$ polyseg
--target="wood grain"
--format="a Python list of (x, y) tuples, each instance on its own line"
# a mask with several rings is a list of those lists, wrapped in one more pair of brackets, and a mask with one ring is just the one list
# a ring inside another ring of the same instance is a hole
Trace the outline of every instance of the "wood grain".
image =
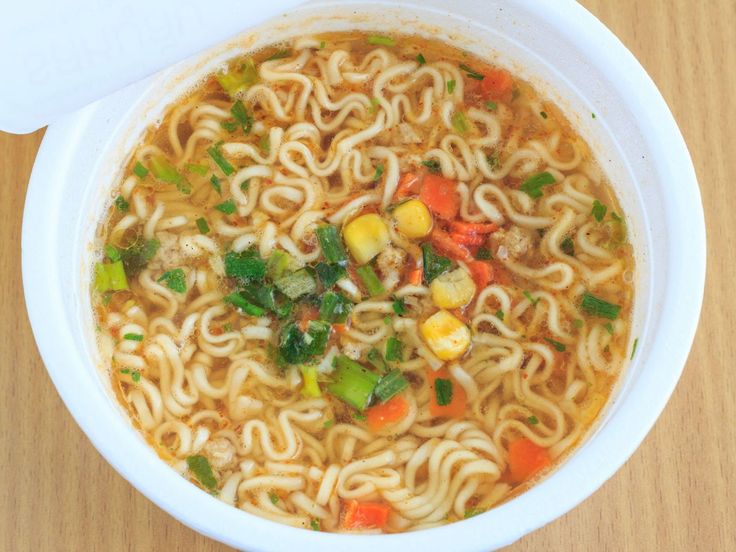
[[(691, 151), (701, 185), (708, 230), (708, 280), (700, 328), (682, 380), (657, 425), (628, 463), (599, 491), (573, 511), (508, 548), (512, 552), (539, 550), (736, 550), (736, 365), (736, 334), (732, 282), (736, 268), (736, 151), (736, 111), (732, 102), (736, 83), (736, 2), (732, 0), (618, 0), (586, 0), (582, 3), (612, 29), (641, 61), (660, 88), (679, 122)], [(25, 311), (20, 270), (20, 229), (25, 190), (42, 132), (26, 136), (0, 135), (0, 401), (0, 549), (9, 551), (104, 550), (224, 550), (228, 549), (193, 532), (147, 501), (104, 462), (73, 422), (49, 380), (37, 352)]]

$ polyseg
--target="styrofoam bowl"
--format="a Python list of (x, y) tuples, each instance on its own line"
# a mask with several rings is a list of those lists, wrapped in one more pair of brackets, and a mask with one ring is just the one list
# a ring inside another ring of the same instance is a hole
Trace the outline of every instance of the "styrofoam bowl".
[[(22, 235), (22, 264), (26, 302), (36, 341), (50, 375), (72, 415), (102, 455), (128, 481), (163, 509), (198, 532), (245, 550), (356, 551), (403, 551), (407, 549), (478, 551), (504, 546), (558, 517), (589, 496), (627, 460), (651, 428), (672, 393), (684, 365), (698, 321), (705, 276), (705, 230), (700, 194), (689, 153), (670, 111), (652, 81), (628, 50), (595, 18), (572, 0), (554, 2), (467, 0), (430, 0), (420, 3), (347, 1), (311, 2), (230, 42), (97, 102), (49, 127), (35, 164), (27, 196)], [(636, 294), (631, 338), (638, 337), (639, 347), (598, 424), (585, 441), (559, 468), (530, 490), (484, 514), (457, 523), (406, 534), (363, 536), (321, 533), (279, 525), (230, 507), (195, 487), (160, 460), (135, 429), (113, 396), (97, 347), (89, 293), (93, 237), (124, 165), (147, 125), (159, 120), (165, 108), (203, 75), (242, 49), (320, 31), (363, 29), (422, 34), (447, 41), (504, 66), (533, 83), (539, 92), (558, 104), (589, 144), (615, 187), (628, 221), (636, 262)]]

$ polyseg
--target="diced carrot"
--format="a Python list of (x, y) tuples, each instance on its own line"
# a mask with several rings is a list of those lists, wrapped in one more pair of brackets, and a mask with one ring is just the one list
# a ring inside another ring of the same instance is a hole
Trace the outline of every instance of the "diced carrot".
[(460, 207), (461, 199), (456, 187), (456, 182), (438, 175), (428, 174), (424, 177), (421, 187), (419, 198), (430, 210), (434, 214), (443, 219), (448, 221), (454, 219), (459, 211)]
[(511, 481), (515, 483), (521, 483), (528, 480), (541, 470), (551, 465), (551, 459), (548, 452), (545, 448), (539, 446), (527, 438), (521, 438), (509, 443), (508, 462)]
[(403, 199), (417, 194), (419, 190), (420, 180), (416, 174), (412, 173), (406, 173), (401, 176), (397, 187), (396, 194), (397, 199)]
[(409, 405), (405, 398), (400, 395), (396, 395), (385, 403), (381, 404), (380, 403), (367, 409), (365, 413), (367, 423), (372, 432), (378, 431), (387, 425), (395, 423), (403, 419), (408, 413), (409, 409)]
[(332, 327), (336, 334), (341, 335), (346, 334), (348, 329), (346, 324), (333, 324)]
[[(442, 368), (436, 371), (431, 368), (427, 368), (427, 377), (430, 388), (430, 415), (440, 417), (452, 417), (457, 418), (463, 416), (466, 408), (467, 398), (465, 391), (450, 375), (446, 368)], [(435, 387), (435, 383), (437, 379), (443, 379), (452, 381), (452, 397), (450, 403), (446, 405), (438, 405)]]
[(450, 229), (452, 232), (456, 232), (468, 234), (487, 234), (497, 231), (499, 226), (494, 223), (470, 223), (457, 220), (450, 223)]
[(507, 71), (496, 69), (486, 71), (484, 78), (481, 82), (481, 91), (485, 96), (493, 98), (500, 98), (512, 90), (513, 82), (511, 75)]
[(479, 293), (488, 286), (494, 277), (494, 269), (490, 263), (481, 261), (471, 261), (466, 263), (473, 279), (476, 285), (477, 290), (476, 293)]
[(417, 268), (410, 271), (408, 275), (408, 283), (415, 285), (420, 285), (422, 281), (423, 274), (423, 270), (421, 268)]
[(210, 329), (210, 333), (213, 335), (221, 335), (225, 332), (224, 331), (222, 327), (215, 327)]
[(486, 238), (484, 236), (470, 233), (451, 232), (450, 236), (454, 242), (465, 245), (472, 246), (479, 246), (484, 243)]
[(438, 254), (458, 260), (463, 260), (470, 257), (469, 251), (462, 245), (455, 242), (450, 235), (439, 228), (435, 228), (432, 232), (431, 237), (431, 241), (432, 245)]
[(376, 528), (381, 529), (385, 527), (390, 513), (390, 506), (379, 502), (359, 502), (355, 500), (350, 500), (345, 503), (345, 513), (343, 517), (343, 528), (351, 530), (370, 529)]

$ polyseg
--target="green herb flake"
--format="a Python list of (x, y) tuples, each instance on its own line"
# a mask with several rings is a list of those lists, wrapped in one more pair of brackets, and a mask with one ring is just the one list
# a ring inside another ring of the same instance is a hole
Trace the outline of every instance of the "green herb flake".
[(614, 330), (613, 326), (611, 322), (609, 322), (604, 325), (604, 329), (611, 335), (613, 335), (614, 331)]
[(364, 421), (366, 420), (366, 416), (363, 414), (359, 412), (353, 412), (352, 417), (356, 420), (360, 421)]
[(118, 211), (125, 213), (129, 210), (130, 206), (129, 202), (121, 195), (120, 195), (115, 199), (114, 204)]
[(313, 531), (321, 531), (320, 521), (317, 519), (312, 519), (310, 522), (310, 526)]
[(548, 117), (547, 113), (545, 111), (541, 111), (540, 114), (540, 115), (543, 119), (547, 119)]
[(498, 309), (495, 314), (495, 315), (499, 320), (504, 321), (505, 315), (503, 311), (503, 310)]
[(560, 243), (560, 248), (566, 255), (571, 256), (575, 256), (574, 243), (571, 237), (567, 237)]
[(451, 94), (453, 93), (456, 87), (456, 81), (454, 80), (448, 80), (446, 84), (448, 93)]
[(335, 420), (333, 419), (328, 419), (330, 420), (326, 420), (323, 424), (323, 429), (328, 429), (334, 426)]
[(476, 80), (483, 80), (485, 76), (471, 68), (465, 64), (460, 64), (459, 67), (462, 70), (466, 72), (468, 78)]
[(380, 179), (384, 172), (384, 165), (380, 164), (376, 166), (372, 182), (376, 182)]
[(539, 302), (540, 298), (534, 298), (529, 291), (525, 290), (524, 289), (523, 294), (532, 304), (532, 305), (536, 305)]
[(213, 174), (210, 179), (210, 183), (214, 190), (220, 195), (222, 195), (220, 180), (217, 176)]
[(185, 167), (187, 171), (197, 174), (201, 176), (205, 176), (210, 168), (206, 165), (202, 164), (187, 164)]
[(187, 291), (186, 280), (186, 276), (182, 268), (177, 268), (164, 272), (157, 280), (157, 282), (164, 282), (170, 290), (180, 293), (184, 293)]
[(538, 418), (535, 416), (533, 415), (529, 417), (528, 416), (527, 420), (530, 425), (537, 425), (539, 422)]
[(632, 351), (630, 356), (630, 360), (633, 360), (634, 356), (638, 346), (639, 338), (636, 338), (634, 341), (632, 348)]
[(236, 206), (233, 200), (229, 199), (224, 202), (214, 206), (215, 209), (227, 215), (231, 215), (235, 213), (236, 209)]
[(114, 246), (109, 244), (105, 246), (104, 250), (105, 252), (105, 256), (112, 262), (116, 262), (121, 260), (121, 254), (119, 250)]
[(233, 331), (233, 327), (231, 323), (227, 323), (223, 325), (223, 330), (226, 332), (231, 332)]
[(546, 171), (527, 178), (520, 187), (520, 190), (526, 193), (532, 198), (536, 199), (542, 196), (541, 188), (544, 186), (550, 185), (555, 183), (555, 179), (553, 175)]
[(573, 322), (574, 327), (578, 329), (580, 329), (583, 327), (584, 323), (582, 319), (574, 319)]
[(406, 304), (404, 298), (394, 298), (392, 306), (393, 310), (397, 315), (402, 316), (406, 313)]
[(607, 211), (607, 207), (603, 204), (597, 200), (594, 200), (592, 209), (591, 213), (597, 222), (601, 222), (605, 216)]
[(485, 509), (471, 508), (470, 509), (466, 509), (464, 513), (464, 518), (466, 519), (474, 517), (487, 511)]
[(326, 46), (326, 40), (325, 42), (324, 40), (320, 42), (319, 49), (324, 49)]
[(210, 156), (215, 162), (223, 173), (227, 176), (231, 175), (235, 172), (235, 168), (226, 160), (222, 153), (220, 149), (222, 142), (218, 142), (218, 143), (208, 148), (207, 152)]
[(437, 378), (434, 383), (435, 398), (439, 406), (444, 406), (448, 405), (452, 402), (453, 394), (453, 384), (451, 380), (442, 378)]
[(260, 138), (259, 143), (259, 148), (267, 154), (269, 154), (271, 150), (271, 147), (270, 138), (268, 135), (264, 135)]
[(119, 373), (124, 374), (130, 374), (131, 370), (129, 368), (119, 369)]
[(367, 38), (367, 42), (372, 45), (389, 46), (395, 46), (396, 44), (395, 40), (389, 37), (377, 35), (371, 35)]
[(559, 352), (565, 352), (566, 348), (565, 344), (562, 343), (553, 339), (545, 337), (544, 339), (549, 343)]
[(276, 52), (265, 60), (265, 61), (269, 61), (283, 59), (291, 55), (291, 51), (286, 49), (281, 49)]
[(386, 315), (383, 320), (385, 325), (391, 325), (392, 321), (390, 316), (388, 315)]
[(230, 133), (234, 133), (238, 128), (238, 127), (237, 123), (233, 120), (231, 119), (227, 119), (229, 120), (224, 120), (220, 122), (220, 126), (225, 130)]
[(217, 481), (207, 458), (201, 455), (188, 456), (186, 460), (190, 472), (191, 472), (200, 484), (204, 486), (207, 490), (212, 491), (216, 490), (217, 486)]
[(456, 111), (451, 118), (451, 123), (454, 129), (459, 133), (463, 134), (468, 131), (470, 127), (467, 118), (464, 113), (460, 111)]
[(430, 173), (435, 174), (439, 174), (441, 170), (441, 166), (438, 160), (434, 159), (428, 159), (430, 160), (425, 160), (420, 163), (427, 168)]
[(143, 341), (144, 337), (142, 334), (129, 333), (125, 333), (123, 337), (124, 340), (139, 341)]
[(131, 378), (134, 383), (139, 383), (141, 378), (141, 376), (140, 371), (136, 370), (135, 370), (131, 372)]
[(614, 221), (619, 222), (623, 222), (623, 218), (615, 212), (611, 210), (610, 215), (610, 216)]
[(415, 58), (417, 62), (418, 62), (420, 66), (424, 65), (426, 62), (426, 60), (422, 53), (419, 53)]
[(136, 162), (133, 169), (134, 174), (135, 174), (141, 179), (145, 178), (148, 175), (149, 171), (146, 167), (139, 162)]
[(230, 110), (231, 113), (242, 129), (245, 134), (250, 134), (254, 120), (252, 116), (248, 112), (245, 106), (241, 100), (237, 100), (232, 106)]
[(591, 113), (593, 119), (596, 119), (596, 115), (595, 113)]
[(497, 110), (498, 105), (497, 104), (496, 102), (490, 101), (486, 101), (485, 103), (485, 107), (489, 110), (493, 111)]
[(394, 336), (390, 336), (386, 343), (386, 348), (385, 359), (390, 362), (395, 361), (403, 362), (403, 350), (404, 344), (398, 339)]
[(493, 255), (491, 250), (487, 248), (483, 247), (480, 247), (477, 251), (474, 257), (478, 260), (491, 260), (493, 259)]
[(611, 320), (615, 320), (620, 312), (621, 308), (620, 306), (608, 302), (591, 294), (586, 292), (583, 296), (581, 306), (584, 311), (590, 315), (608, 319)]
[(276, 493), (272, 492), (271, 491), (268, 495), (270, 500), (272, 504), (276, 505), (279, 501), (280, 500), (278, 495)]
[(201, 234), (205, 234), (209, 233), (210, 229), (208, 224), (205, 218), (201, 217), (197, 219), (196, 220), (196, 225)]
[(494, 170), (500, 167), (500, 161), (497, 155), (491, 154), (487, 154), (486, 156), (486, 160), (491, 170)]

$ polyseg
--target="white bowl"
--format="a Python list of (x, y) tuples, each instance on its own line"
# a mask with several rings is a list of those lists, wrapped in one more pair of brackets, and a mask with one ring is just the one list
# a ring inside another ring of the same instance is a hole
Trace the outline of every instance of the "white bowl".
[(448, 9), (441, 0), (428, 0), (419, 5), (406, 2), (315, 2), (246, 34), (255, 45), (315, 32), (359, 28), (433, 35), (488, 58), (533, 82), (541, 93), (556, 101), (589, 143), (614, 185), (628, 219), (636, 256), (636, 298), (631, 335), (640, 339), (638, 348), (602, 418), (585, 443), (550, 476), (513, 500), (474, 518), (433, 529), (406, 534), (367, 536), (326, 534), (279, 525), (232, 508), (196, 488), (161, 461), (133, 427), (112, 394), (95, 345), (89, 295), (91, 250), (95, 230), (124, 164), (146, 125), (158, 119), (166, 105), (238, 48), (233, 42), (190, 60), (76, 112), (48, 128), (35, 165), (27, 197), (23, 223), (22, 258), (26, 301), (35, 337), (49, 373), (70, 412), (101, 454), (134, 486), (162, 508), (197, 531), (228, 544), (251, 551), (270, 550), (362, 550), (404, 551), (409, 545), (418, 549), (485, 550), (505, 545), (560, 516), (590, 495), (627, 460), (653, 425), (677, 383), (693, 339), (701, 306), (705, 269), (705, 237), (702, 207), (694, 170), (683, 139), (660, 93), (634, 57), (600, 22), (574, 2), (455, 0)]

